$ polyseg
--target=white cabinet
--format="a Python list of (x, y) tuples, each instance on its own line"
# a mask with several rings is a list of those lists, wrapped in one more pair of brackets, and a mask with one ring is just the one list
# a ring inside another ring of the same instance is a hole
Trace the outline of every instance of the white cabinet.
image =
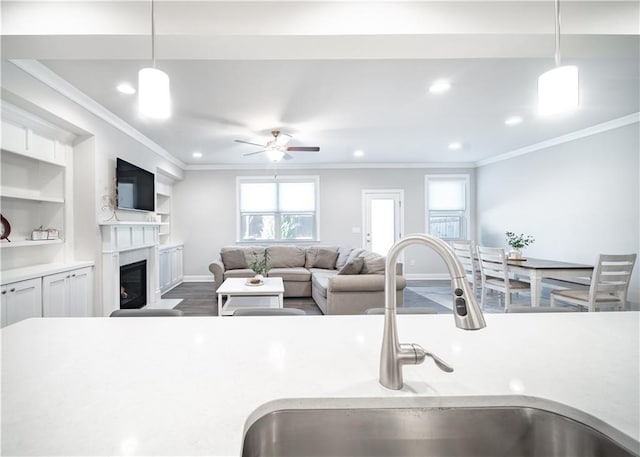
[(159, 252), (160, 264), (159, 275), (160, 273), (160, 285), (161, 293), (164, 293), (181, 283), (183, 279), (183, 245), (175, 245), (168, 247), (161, 247)]
[(51, 275), (44, 276), (42, 279), (43, 286), (43, 301), (42, 305), (44, 317), (88, 317), (93, 315), (92, 309), (93, 285), (93, 269), (89, 267), (71, 270)]
[(3, 327), (31, 317), (42, 317), (41, 277), (33, 279), (11, 283), (1, 286), (1, 326)]

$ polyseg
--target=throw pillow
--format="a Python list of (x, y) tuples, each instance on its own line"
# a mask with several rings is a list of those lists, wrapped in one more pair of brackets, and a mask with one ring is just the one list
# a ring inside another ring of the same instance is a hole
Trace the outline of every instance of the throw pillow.
[(246, 258), (242, 249), (236, 249), (234, 250), (225, 250), (221, 252), (221, 258), (226, 270), (240, 269), (244, 269), (248, 268), (248, 264)]
[(384, 274), (385, 270), (385, 258), (375, 253), (369, 251), (365, 251), (359, 256), (364, 259), (364, 264), (361, 273), (364, 274)]
[(346, 263), (337, 273), (339, 275), (355, 275), (360, 274), (363, 267), (364, 261), (363, 257), (359, 257), (350, 262)]
[(338, 252), (333, 250), (323, 248), (319, 248), (316, 256), (314, 262), (314, 268), (330, 269), (330, 270), (335, 268), (336, 262), (338, 256)]
[(349, 255), (351, 252), (352, 248), (350, 247), (345, 247), (343, 246), (339, 248), (338, 253), (338, 257), (336, 263), (336, 269), (341, 269), (347, 263)]

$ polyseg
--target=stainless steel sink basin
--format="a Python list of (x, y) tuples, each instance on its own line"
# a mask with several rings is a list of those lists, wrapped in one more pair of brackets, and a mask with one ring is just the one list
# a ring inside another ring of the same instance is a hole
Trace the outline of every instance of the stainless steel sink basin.
[(560, 414), (533, 407), (502, 406), (496, 407), (345, 408), (327, 409), (281, 409), (263, 415), (250, 425), (245, 434), (242, 457), (276, 456), (280, 457), (329, 456), (369, 457), (418, 456), (422, 457), (469, 456), (516, 456), (543, 457), (638, 456), (630, 450), (594, 428)]

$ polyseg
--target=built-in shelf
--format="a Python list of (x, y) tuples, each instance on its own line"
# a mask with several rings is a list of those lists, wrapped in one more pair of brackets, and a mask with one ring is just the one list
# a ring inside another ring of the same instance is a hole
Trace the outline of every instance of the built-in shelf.
[(64, 243), (64, 239), (58, 239), (54, 240), (28, 240), (5, 242), (0, 243), (0, 248), (13, 248), (29, 246), (38, 246), (47, 245), (60, 244)]
[(54, 274), (72, 269), (95, 265), (92, 261), (73, 261), (75, 262), (61, 263), (56, 263), (38, 264), (25, 267), (1, 271), (0, 274), (1, 283), (5, 284), (18, 281), (26, 280), (43, 276)]
[(36, 195), (27, 193), (23, 193), (9, 190), (3, 190), (0, 190), (0, 194), (2, 198), (6, 198), (22, 200), (26, 200), (38, 202), (57, 203), (64, 203), (64, 198), (58, 197), (49, 197), (40, 195)]

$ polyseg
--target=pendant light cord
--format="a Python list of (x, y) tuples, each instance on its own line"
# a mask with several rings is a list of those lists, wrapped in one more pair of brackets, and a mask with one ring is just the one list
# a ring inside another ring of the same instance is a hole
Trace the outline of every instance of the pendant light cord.
[(560, 0), (555, 0), (555, 53), (554, 58), (555, 56), (555, 64), (557, 68), (561, 65), (560, 42)]
[(154, 7), (154, 0), (151, 0), (151, 29), (152, 47), (151, 45), (152, 64), (153, 68), (156, 68), (155, 53), (155, 28)]

